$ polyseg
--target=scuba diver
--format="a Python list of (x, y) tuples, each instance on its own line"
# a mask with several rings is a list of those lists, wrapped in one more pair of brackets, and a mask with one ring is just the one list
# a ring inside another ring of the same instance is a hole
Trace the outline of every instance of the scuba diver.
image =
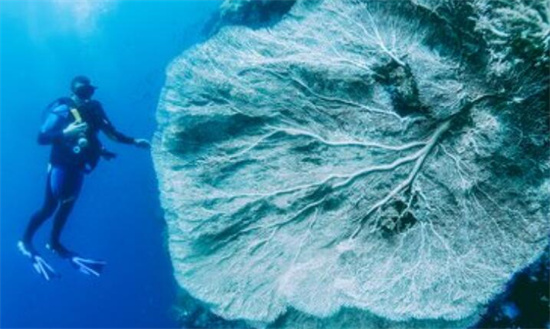
[(31, 259), (34, 269), (47, 280), (58, 276), (54, 270), (41, 256), (36, 250), (32, 243), (33, 236), (41, 225), (51, 216), (55, 213), (54, 220), (49, 243), (46, 247), (59, 256), (70, 261), (72, 265), (85, 274), (99, 276), (106, 262), (82, 257), (62, 245), (60, 241), (60, 235), (78, 197), (83, 182), (84, 174), (91, 172), (95, 168), (101, 156), (109, 161), (117, 155), (108, 151), (103, 147), (98, 137), (99, 130), (115, 141), (147, 149), (151, 146), (148, 140), (131, 138), (117, 131), (105, 114), (100, 102), (91, 99), (96, 88), (86, 76), (76, 76), (71, 83), (72, 97), (63, 97), (56, 100), (47, 107), (47, 114), (38, 137), (38, 143), (42, 145), (52, 145), (49, 161), (44, 204), (37, 212), (33, 214), (22, 238), (18, 243), (18, 248), (23, 254)]

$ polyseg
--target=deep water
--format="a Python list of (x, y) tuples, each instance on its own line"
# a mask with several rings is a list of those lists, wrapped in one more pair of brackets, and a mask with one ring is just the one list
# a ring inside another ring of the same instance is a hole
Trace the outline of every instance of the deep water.
[(494, 298), (494, 300), (487, 306), (487, 311), (479, 322), (474, 328), (550, 328), (549, 278), (550, 266), (549, 260), (550, 246), (547, 246), (545, 252), (534, 262), (514, 275), (507, 285), (506, 290)]
[(220, 1), (54, 1), (0, 1), (0, 198), (0, 328), (30, 327), (71, 328), (101, 327), (164, 328), (176, 326), (171, 309), (176, 297), (176, 288), (168, 253), (164, 244), (164, 223), (158, 199), (157, 182), (149, 152), (103, 139), (108, 148), (119, 154), (113, 162), (101, 162), (95, 172), (86, 177), (83, 190), (62, 236), (62, 241), (69, 247), (83, 254), (107, 260), (108, 265), (102, 278), (86, 277), (44, 249), (51, 223), (47, 223), (35, 237), (35, 245), (61, 274), (61, 278), (52, 282), (46, 282), (34, 272), (29, 261), (17, 251), (16, 245), (32, 213), (39, 208), (43, 200), (49, 148), (37, 144), (36, 139), (44, 107), (57, 97), (68, 95), (69, 80), (76, 74), (87, 74), (99, 88), (96, 96), (117, 128), (130, 136), (151, 138), (155, 128), (155, 111), (167, 63), (200, 38), (200, 30)]
[[(242, 327), (242, 323), (228, 322), (209, 313), (204, 305), (178, 289), (172, 275), (172, 268), (165, 244), (164, 221), (158, 198), (157, 182), (150, 155), (147, 151), (115, 143), (103, 138), (107, 147), (119, 156), (112, 162), (102, 161), (96, 170), (86, 178), (81, 196), (62, 236), (62, 242), (82, 254), (107, 259), (108, 265), (101, 279), (84, 276), (44, 249), (51, 226), (50, 221), (36, 234), (35, 245), (63, 277), (47, 283), (33, 271), (29, 261), (18, 252), (16, 245), (32, 213), (39, 208), (43, 199), (49, 148), (37, 144), (36, 139), (45, 106), (57, 97), (68, 95), (69, 79), (78, 74), (87, 74), (99, 88), (96, 95), (119, 130), (132, 136), (151, 138), (155, 128), (155, 112), (167, 64), (184, 50), (203, 38), (202, 33), (212, 34), (223, 24), (238, 24), (230, 17), (218, 25), (219, 14), (211, 16), (222, 0), (149, 1), (129, 0), (0, 0), (0, 328), (171, 328), (183, 324), (190, 327)], [(474, 328), (515, 328), (548, 327), (548, 250), (539, 260), (516, 275), (510, 282), (507, 290), (488, 305), (488, 311)], [(176, 303), (188, 310), (187, 317), (177, 319), (172, 307)], [(246, 14), (243, 19), (245, 24), (251, 20)]]

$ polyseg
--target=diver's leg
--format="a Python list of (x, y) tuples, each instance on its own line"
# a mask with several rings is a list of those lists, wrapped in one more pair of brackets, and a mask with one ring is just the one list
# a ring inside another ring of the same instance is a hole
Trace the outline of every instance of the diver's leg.
[(60, 167), (62, 168), (55, 168), (54, 177), (59, 177), (58, 182), (59, 183), (54, 190), (54, 193), (57, 193), (60, 205), (54, 217), (54, 221), (50, 241), (50, 248), (62, 257), (68, 257), (73, 254), (60, 243), (60, 236), (69, 216), (78, 197), (82, 185), (83, 177), (83, 171), (77, 168), (72, 168)]
[(61, 203), (60, 207), (55, 217), (50, 246), (50, 248), (60, 256), (69, 260), (74, 267), (84, 274), (91, 275), (99, 277), (106, 263), (105, 261), (86, 258), (80, 256), (64, 247), (60, 242), (60, 235), (76, 200), (76, 198), (74, 198)]
[(57, 206), (57, 201), (54, 196), (51, 187), (51, 169), (48, 172), (46, 187), (45, 198), (43, 205), (40, 210), (33, 214), (26, 228), (22, 241), (24, 245), (28, 250), (30, 252), (36, 253), (32, 245), (32, 240), (34, 235), (38, 229), (54, 212)]
[(55, 216), (52, 230), (50, 244), (50, 248), (60, 255), (62, 257), (68, 257), (73, 254), (60, 243), (60, 236), (62, 231), (73, 208), (76, 198), (66, 200), (62, 201), (58, 210)]
[(84, 173), (82, 170), (74, 168), (62, 168), (54, 173), (63, 178), (58, 181), (62, 183), (55, 189), (53, 189), (55, 195), (59, 195), (60, 204), (59, 208), (54, 218), (53, 226), (50, 243), (50, 248), (60, 256), (69, 260), (71, 264), (81, 272), (88, 275), (99, 277), (106, 263), (105, 261), (86, 258), (82, 257), (66, 248), (60, 243), (60, 236), (77, 199), (82, 185)]

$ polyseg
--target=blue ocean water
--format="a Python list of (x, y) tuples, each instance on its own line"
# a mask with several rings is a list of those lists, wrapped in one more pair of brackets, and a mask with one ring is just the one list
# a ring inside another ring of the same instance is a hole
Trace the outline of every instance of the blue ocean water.
[(2, 0), (0, 4), (0, 281), (0, 327), (5, 328), (27, 327), (82, 328), (91, 327), (164, 328), (177, 326), (170, 312), (176, 293), (169, 257), (164, 244), (164, 225), (150, 152), (103, 139), (107, 147), (118, 154), (118, 158), (110, 162), (102, 161), (94, 172), (87, 177), (80, 197), (62, 235), (62, 241), (69, 247), (83, 254), (107, 260), (108, 265), (102, 278), (86, 277), (44, 249), (52, 222), (45, 223), (35, 238), (35, 244), (62, 276), (58, 281), (46, 282), (34, 272), (29, 261), (18, 252), (16, 245), (32, 213), (38, 209), (43, 201), (49, 148), (37, 144), (36, 139), (45, 106), (58, 97), (68, 95), (70, 78), (79, 74), (87, 74), (98, 87), (95, 98), (102, 102), (108, 115), (118, 129), (131, 136), (151, 138), (155, 128), (155, 112), (159, 93), (164, 82), (165, 68), (171, 59), (199, 40), (201, 27), (221, 1), (188, 0), (184, 1), (104, 1), (96, 0), (62, 1), (57, 0), (11, 1)]

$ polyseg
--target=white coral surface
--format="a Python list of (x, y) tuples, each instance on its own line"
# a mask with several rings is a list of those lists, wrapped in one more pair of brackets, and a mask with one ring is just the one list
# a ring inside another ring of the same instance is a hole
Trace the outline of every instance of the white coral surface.
[[(426, 13), (427, 7), (405, 1), (299, 1), (286, 17), (274, 27), (254, 30), (243, 26), (229, 27), (172, 61), (158, 111), (159, 129), (155, 138), (154, 155), (169, 234), (168, 240), (176, 278), (181, 286), (224, 318), (269, 324), (289, 310), (311, 326), (321, 326), (314, 319), (329, 319), (342, 328), (396, 322), (411, 327), (437, 320), (440, 326), (464, 326), (474, 320), (486, 302), (501, 290), (514, 271), (526, 265), (544, 249), (548, 228), (549, 176), (547, 155), (524, 155), (525, 142), (541, 139), (512, 120), (514, 111), (532, 111), (529, 104), (513, 102), (510, 96), (484, 82), (483, 75), (460, 56), (461, 45), (440, 21)], [(338, 314), (348, 314), (353, 324), (344, 324)]]

